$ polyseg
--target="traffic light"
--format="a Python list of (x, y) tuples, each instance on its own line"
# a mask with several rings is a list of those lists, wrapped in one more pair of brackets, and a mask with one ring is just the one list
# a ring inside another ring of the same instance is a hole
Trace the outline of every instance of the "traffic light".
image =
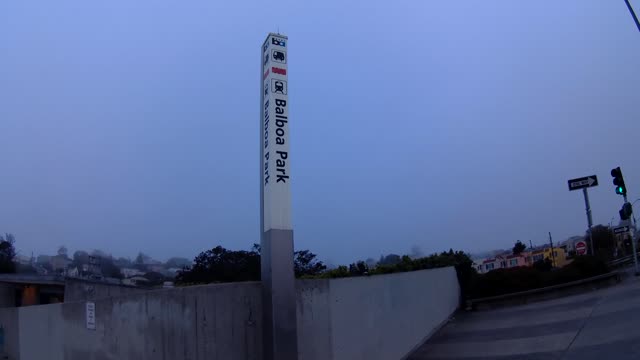
[(615, 168), (611, 170), (611, 175), (614, 179), (613, 178), (613, 183), (616, 187), (615, 190), (616, 194), (622, 195), (626, 195), (627, 194), (627, 190), (624, 181), (622, 173), (620, 167)]
[(628, 202), (627, 202), (625, 203), (624, 203), (622, 208), (619, 212), (621, 220), (629, 220), (632, 214), (632, 204)]

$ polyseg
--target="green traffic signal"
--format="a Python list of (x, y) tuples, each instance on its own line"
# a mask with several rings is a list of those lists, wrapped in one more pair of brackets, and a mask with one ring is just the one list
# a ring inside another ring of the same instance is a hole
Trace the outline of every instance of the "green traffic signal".
[(613, 184), (616, 186), (615, 189), (616, 194), (622, 195), (626, 195), (627, 192), (623, 176), (620, 167), (615, 168), (611, 170), (611, 175), (613, 178)]

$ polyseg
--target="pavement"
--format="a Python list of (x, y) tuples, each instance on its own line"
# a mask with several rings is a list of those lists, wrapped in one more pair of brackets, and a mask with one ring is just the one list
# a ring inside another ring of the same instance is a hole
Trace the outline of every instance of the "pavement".
[(443, 360), (447, 359), (476, 360), (494, 359), (499, 360), (545, 360), (550, 359), (579, 360), (602, 359), (611, 360), (640, 359), (640, 278), (631, 276), (616, 286), (587, 293), (564, 298), (495, 310), (459, 313), (427, 342), (408, 358), (408, 360)]

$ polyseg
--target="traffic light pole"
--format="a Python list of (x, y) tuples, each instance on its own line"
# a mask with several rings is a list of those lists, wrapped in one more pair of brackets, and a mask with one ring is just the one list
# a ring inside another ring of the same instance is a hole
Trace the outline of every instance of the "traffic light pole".
[(585, 201), (586, 212), (588, 221), (588, 229), (590, 240), (591, 256), (595, 255), (595, 250), (593, 242), (592, 231), (592, 217), (590, 205), (587, 188), (583, 188), (583, 193)]
[[(633, 257), (635, 269), (635, 274), (636, 276), (640, 275), (638, 264), (636, 245), (636, 242), (634, 238), (635, 220), (633, 226), (629, 226), (629, 230), (631, 238), (632, 246)], [(626, 192), (623, 196), (624, 197), (624, 201), (625, 205), (628, 202)]]

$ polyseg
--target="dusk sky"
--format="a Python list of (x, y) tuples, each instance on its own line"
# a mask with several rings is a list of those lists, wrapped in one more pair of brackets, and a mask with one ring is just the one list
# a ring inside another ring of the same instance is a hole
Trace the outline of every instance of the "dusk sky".
[(601, 185), (590, 190), (594, 224), (616, 222), (623, 198), (615, 194), (609, 171), (621, 165), (632, 201), (640, 196), (640, 90), (640, 36), (622, 0), (512, 1), (258, 1), (58, 1), (0, 1), (0, 232), (14, 232), (21, 255), (52, 253), (62, 244), (71, 251), (101, 249), (117, 256), (134, 257), (140, 250), (162, 260), (172, 256), (190, 257), (217, 245), (244, 250), (259, 241), (259, 195), (258, 144), (261, 44), (268, 33), (279, 31), (289, 37), (289, 84), (293, 223), (296, 248), (311, 250), (334, 265), (391, 253), (407, 253), (417, 245), (426, 253), (452, 249), (478, 251), (511, 247), (516, 240), (541, 244), (548, 241), (549, 230), (557, 241), (585, 233), (587, 226), (582, 192), (568, 192), (567, 179), (597, 174)]

